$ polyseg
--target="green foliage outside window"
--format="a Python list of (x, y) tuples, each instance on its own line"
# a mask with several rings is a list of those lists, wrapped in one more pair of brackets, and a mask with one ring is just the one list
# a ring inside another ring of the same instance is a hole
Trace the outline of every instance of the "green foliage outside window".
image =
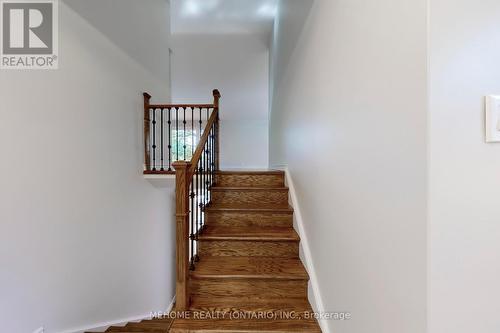
[[(171, 140), (172, 146), (171, 150), (172, 160), (173, 161), (183, 160), (190, 161), (194, 152), (195, 151), (198, 139), (196, 131), (187, 130), (185, 131), (180, 129), (177, 131), (173, 130), (171, 134)], [(184, 154), (184, 145), (186, 146)]]

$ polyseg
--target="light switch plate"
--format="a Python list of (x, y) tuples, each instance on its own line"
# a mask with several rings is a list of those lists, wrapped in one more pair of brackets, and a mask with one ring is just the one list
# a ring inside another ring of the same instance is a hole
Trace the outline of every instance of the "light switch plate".
[(486, 142), (492, 143), (493, 142), (500, 142), (500, 95), (491, 95), (486, 97), (486, 122), (485, 120), (486, 128)]

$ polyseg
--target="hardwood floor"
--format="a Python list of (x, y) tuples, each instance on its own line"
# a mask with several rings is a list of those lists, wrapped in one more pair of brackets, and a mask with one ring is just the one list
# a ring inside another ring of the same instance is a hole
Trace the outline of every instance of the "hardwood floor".
[(318, 322), (311, 317), (312, 310), (307, 298), (308, 283), (309, 277), (299, 257), (299, 247), (300, 239), (293, 227), (293, 210), (288, 204), (288, 190), (284, 183), (284, 173), (280, 171), (240, 171), (236, 172), (219, 172), (216, 177), (217, 186), (212, 189), (212, 201), (210, 206), (206, 208), (206, 224), (198, 239), (200, 260), (189, 274), (189, 289), (190, 297), (189, 318), (177, 318), (172, 321), (164, 320), (144, 321), (140, 323), (131, 323), (122, 328), (111, 328), (107, 331), (120, 332), (222, 333), (228, 332), (243, 333), (266, 332), (270, 333), (313, 332), (321, 332)]

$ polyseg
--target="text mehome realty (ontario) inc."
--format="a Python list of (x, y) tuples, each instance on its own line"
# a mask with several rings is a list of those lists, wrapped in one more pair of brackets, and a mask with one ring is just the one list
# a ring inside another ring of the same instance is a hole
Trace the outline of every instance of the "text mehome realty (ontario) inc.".
[(335, 312), (287, 311), (172, 311), (168, 312), (150, 312), (150, 319), (183, 319), (206, 320), (220, 319), (237, 320), (298, 320), (305, 319), (328, 320), (337, 320), (341, 321), (346, 320), (351, 320), (353, 315), (349, 312)]

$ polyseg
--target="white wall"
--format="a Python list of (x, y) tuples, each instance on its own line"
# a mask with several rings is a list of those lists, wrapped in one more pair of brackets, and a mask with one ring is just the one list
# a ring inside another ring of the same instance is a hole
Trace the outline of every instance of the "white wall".
[(62, 0), (115, 44), (146, 69), (154, 76), (160, 80), (163, 94), (169, 94), (168, 81), (164, 79), (169, 77), (169, 69), (168, 65), (169, 51), (170, 25), (170, 11), (169, 0), (149, 0), (145, 1), (129, 0)]
[[(274, 51), (279, 55), (285, 48), (294, 50), (280, 80), (275, 82), (270, 131), (270, 165), (288, 164), (295, 187), (326, 311), (350, 311), (353, 319), (345, 322), (329, 321), (331, 332), (347, 332), (421, 333), (426, 330), (426, 102), (426, 0), (349, 0), (314, 0), (304, 28), (288, 28), (303, 21), (287, 14), (291, 6), (299, 7), (298, 0), (280, 1), (280, 13), (274, 38), (284, 38), (297, 46), (275, 44)], [(282, 54), (276, 61), (288, 61)]]
[(268, 104), (269, 86), (269, 53), (267, 40), (255, 35), (200, 35), (178, 34), (173, 36), (172, 77), (172, 97), (174, 102), (181, 103), (212, 103), (212, 89), (218, 88), (222, 94), (220, 115), (221, 119), (221, 168), (268, 168), (268, 126), (269, 108)]
[(450, 332), (461, 333), (469, 332), (496, 333), (500, 331), (500, 263), (499, 259), (500, 245), (500, 144), (486, 144), (484, 130), (484, 96), (490, 94), (500, 94), (500, 2), (492, 0), (460, 0), (431, 0), (430, 5), (430, 209), (430, 273), (429, 332), (434, 333)]
[[(157, 103), (168, 99), (165, 82), (156, 77), (63, 3), (60, 8), (60, 69), (53, 71), (1, 71), (0, 76), (0, 219), (0, 317), (2, 331), (12, 333), (32, 332), (43, 325), (48, 333), (59, 332), (165, 309), (173, 298), (174, 229), (173, 191), (156, 189), (142, 178), (142, 90), (151, 91)], [(164, 11), (168, 21), (168, 9), (165, 1), (157, 10)], [(128, 6), (123, 2), (122, 7), (115, 9), (116, 16)]]
[(281, 83), (298, 40), (310, 12), (311, 7), (314, 2), (313, 0), (304, 0), (300, 1), (288, 0), (279, 6), (279, 14), (275, 20), (276, 24), (273, 32), (270, 55), (270, 96), (271, 106), (274, 91)]

